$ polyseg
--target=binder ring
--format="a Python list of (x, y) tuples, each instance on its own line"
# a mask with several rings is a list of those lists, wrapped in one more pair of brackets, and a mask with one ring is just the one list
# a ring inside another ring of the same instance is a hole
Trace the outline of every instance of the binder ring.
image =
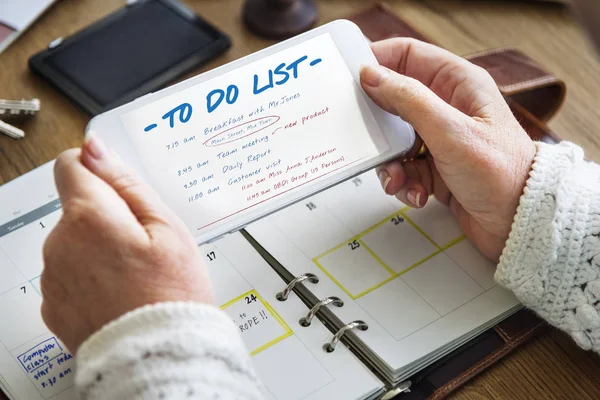
[(292, 291), (296, 284), (307, 280), (311, 283), (315, 284), (319, 282), (319, 278), (315, 275), (311, 273), (305, 273), (295, 278), (287, 285), (283, 291), (276, 294), (276, 298), (280, 301), (285, 301), (288, 297), (291, 291)]
[(344, 303), (339, 297), (332, 296), (324, 299), (315, 304), (308, 313), (306, 317), (302, 317), (299, 321), (300, 325), (304, 327), (310, 326), (312, 320), (320, 308), (329, 304), (332, 304), (338, 307), (342, 307)]
[(366, 331), (368, 329), (368, 325), (364, 321), (356, 320), (344, 326), (340, 329), (338, 331), (333, 337), (330, 342), (323, 345), (324, 350), (329, 353), (334, 351), (337, 344), (345, 333), (347, 331), (355, 329), (358, 329), (362, 331)]

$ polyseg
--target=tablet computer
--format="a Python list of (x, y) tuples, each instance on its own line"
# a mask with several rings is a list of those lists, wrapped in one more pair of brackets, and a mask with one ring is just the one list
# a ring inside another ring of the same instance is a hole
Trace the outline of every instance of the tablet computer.
[(322, 26), (99, 115), (91, 120), (86, 130), (99, 137), (145, 180), (150, 183), (168, 205), (183, 220), (198, 243), (204, 243), (236, 231), (252, 222), (370, 169), (383, 162), (408, 153), (417, 144), (413, 126), (377, 106), (361, 88), (359, 75), (361, 67), (378, 63), (359, 27), (348, 21), (340, 20)]
[(68, 38), (54, 40), (47, 49), (31, 57), (29, 63), (31, 69), (56, 87), (91, 114), (95, 115), (133, 100), (138, 97), (165, 86), (183, 73), (212, 59), (228, 49), (232, 45), (228, 36), (195, 14), (179, 2), (171, 0), (139, 0), (129, 4)]

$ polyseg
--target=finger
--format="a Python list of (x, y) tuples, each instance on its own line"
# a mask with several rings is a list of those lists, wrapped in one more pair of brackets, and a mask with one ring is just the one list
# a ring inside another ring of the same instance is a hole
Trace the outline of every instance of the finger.
[(417, 80), (394, 72), (382, 66), (368, 66), (361, 71), (361, 82), (364, 90), (372, 98), (375, 103), (385, 110), (400, 117), (412, 125), (420, 135), (434, 156), (441, 154), (448, 150), (448, 146), (452, 145), (451, 141), (457, 139), (459, 135), (468, 132), (467, 126), (472, 122), (470, 118), (447, 103)]
[(398, 193), (396, 193), (395, 197), (404, 204), (413, 208), (421, 208), (425, 206), (428, 200), (429, 196), (428, 192), (424, 185), (420, 182), (409, 179), (407, 182), (406, 186), (401, 189)]
[[(71, 149), (62, 153), (58, 156), (54, 166), (54, 170), (55, 182), (57, 190), (63, 206), (68, 205), (70, 199), (79, 198), (88, 198), (91, 194), (89, 188), (85, 185), (79, 183), (88, 181), (94, 176), (82, 165), (80, 157), (81, 153), (80, 149)], [(93, 185), (94, 182), (89, 183)]]
[(426, 204), (430, 193), (431, 181), (431, 173), (427, 164), (426, 160), (414, 160), (403, 165), (405, 173), (407, 177), (407, 184), (394, 196), (402, 202), (414, 208), (421, 208)]
[(378, 167), (377, 166), (376, 172), (383, 190), (387, 195), (395, 195), (406, 183), (407, 178), (402, 165), (401, 161), (392, 161)]
[[(472, 104), (489, 102), (490, 95), (497, 100), (499, 95), (497, 86), (489, 74), (484, 70), (465, 59), (439, 47), (410, 38), (395, 38), (374, 43), (370, 46), (380, 64), (403, 75), (414, 78), (430, 89), (442, 99), (466, 114), (473, 117), (478, 108), (472, 108)], [(470, 96), (459, 96), (456, 92), (470, 87)]]
[(138, 175), (124, 164), (116, 154), (108, 150), (100, 138), (91, 133), (82, 146), (81, 158), (84, 165), (93, 173), (109, 185), (125, 202), (141, 224), (145, 226), (156, 223), (168, 225), (172, 217), (172, 213), (152, 188), (141, 180)]
[(427, 202), (432, 185), (432, 174), (429, 166), (426, 160), (416, 160), (405, 163), (396, 160), (378, 167), (377, 172), (382, 186), (387, 194), (396, 196), (399, 200), (405, 204), (415, 208), (422, 208)]
[[(88, 207), (93, 207), (95, 213), (102, 216), (103, 222), (120, 225), (123, 229), (132, 227), (135, 229), (138, 224), (136, 219), (123, 200), (119, 198), (113, 190), (104, 182), (88, 170), (81, 162), (81, 151), (77, 149), (72, 149), (64, 152), (58, 156), (54, 166), (54, 176), (57, 189), (65, 215), (70, 214), (75, 208)], [(78, 212), (86, 212), (79, 208)]]

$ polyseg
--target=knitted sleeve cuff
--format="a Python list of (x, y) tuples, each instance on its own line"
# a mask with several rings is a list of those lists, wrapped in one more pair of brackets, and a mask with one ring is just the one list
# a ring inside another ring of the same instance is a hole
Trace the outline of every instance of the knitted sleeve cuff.
[(183, 390), (205, 395), (222, 391), (238, 396), (244, 393), (253, 393), (246, 398), (259, 398), (259, 382), (255, 375), (250, 357), (235, 326), (225, 313), (215, 307), (197, 303), (173, 302), (145, 306), (130, 312), (111, 322), (94, 334), (81, 345), (76, 355), (76, 375), (75, 382), (79, 398), (94, 399), (106, 396), (113, 398), (131, 398), (133, 392), (142, 398), (158, 390), (170, 392)]
[(533, 310), (553, 325), (569, 333), (580, 347), (600, 352), (600, 165), (584, 161), (582, 149), (569, 143), (553, 145), (537, 143), (538, 149), (531, 172), (519, 205), (510, 235), (495, 274), (497, 282), (513, 291), (522, 303)]
[[(534, 277), (539, 272), (538, 265), (555, 263), (557, 258), (556, 250), (553, 245), (557, 238), (557, 228), (555, 219), (557, 188), (573, 168), (576, 162), (583, 159), (583, 152), (579, 147), (567, 142), (554, 145), (536, 142), (537, 151), (532, 168), (521, 198), (508, 240), (502, 254), (494, 277), (498, 283), (513, 291), (526, 306), (535, 307), (541, 299), (543, 288)], [(546, 239), (546, 247), (540, 250), (539, 241)]]
[(235, 327), (222, 311), (212, 306), (199, 303), (177, 302), (168, 303), (161, 303), (144, 306), (127, 313), (115, 320), (110, 322), (88, 338), (79, 348), (76, 355), (78, 363), (82, 364), (98, 358), (118, 343), (147, 335), (151, 332), (170, 330), (178, 331), (183, 330), (192, 331), (196, 329), (217, 333), (218, 337), (224, 336), (230, 336), (231, 344), (241, 350), (242, 346), (239, 336), (235, 332)]

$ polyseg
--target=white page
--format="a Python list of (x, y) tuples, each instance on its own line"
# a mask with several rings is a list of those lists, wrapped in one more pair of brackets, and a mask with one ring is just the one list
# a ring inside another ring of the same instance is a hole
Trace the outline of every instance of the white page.
[(357, 334), (393, 369), (399, 369), (472, 331), (518, 306), (518, 302), (512, 294), (496, 285), (493, 279), (495, 266), (481, 255), (464, 237), (449, 211), (433, 198), (420, 210), (404, 207), (393, 197), (384, 194), (373, 170), (346, 182), (249, 226), (248, 231), (279, 261), (295, 275), (310, 272), (316, 274), (322, 281), (309, 287), (318, 297), (339, 296), (347, 303), (334, 311), (344, 321), (365, 320), (370, 328)]
[(0, 22), (18, 31), (23, 30), (37, 18), (46, 8), (52, 4), (55, 0), (2, 0), (0, 3)]
[[(260, 377), (272, 394), (279, 399), (323, 399), (342, 398), (347, 399), (364, 398), (384, 386), (343, 346), (338, 346), (334, 352), (328, 353), (321, 347), (330, 340), (333, 335), (315, 318), (309, 327), (302, 327), (298, 321), (307, 314), (308, 308), (292, 293), (287, 301), (278, 301), (275, 297), (285, 286), (277, 274), (273, 272), (262, 258), (240, 234), (233, 234), (214, 243), (215, 247), (226, 256), (231, 266), (235, 265), (236, 270), (272, 308), (293, 333), (281, 342), (253, 356)], [(244, 298), (238, 308), (238, 312), (251, 307)], [(235, 280), (227, 277), (229, 284), (233, 285)], [(202, 251), (211, 251), (209, 245)], [(217, 288), (222, 287), (216, 279)], [(207, 261), (212, 272), (211, 261)]]
[(387, 150), (388, 146), (364, 99), (331, 36), (326, 33), (222, 75), (178, 92), (122, 115), (123, 124), (154, 187), (168, 204), (183, 218), (191, 232), (223, 225), (246, 213), (254, 211), (267, 200), (288, 198), (309, 183), (319, 182), (360, 162), (365, 161)]
[(43, 323), (40, 313), (41, 297), (39, 289), (39, 276), (43, 268), (42, 253), (43, 242), (60, 217), (60, 205), (54, 185), (52, 173), (52, 163), (49, 163), (0, 188), (0, 273), (0, 373), (11, 389), (11, 394), (18, 399), (59, 399), (74, 398), (73, 381), (75, 363), (72, 356)]
[[(331, 337), (331, 333), (317, 321), (307, 328), (301, 327), (297, 321), (308, 312), (308, 308), (293, 295), (285, 303), (275, 300), (275, 294), (283, 289), (283, 281), (255, 251), (239, 233), (201, 248), (211, 275), (218, 304), (236, 324), (264, 385), (263, 390), (267, 399), (299, 399), (362, 398), (381, 389), (382, 385), (353, 355), (342, 346), (335, 353), (326, 353), (321, 347)], [(73, 382), (75, 366), (73, 357), (45, 326), (40, 315), (41, 296), (39, 289), (39, 276), (43, 268), (42, 245), (48, 233), (60, 218), (61, 210), (52, 178), (52, 163), (49, 163), (0, 188), (0, 300), (0, 375), (17, 399), (74, 399)]]

